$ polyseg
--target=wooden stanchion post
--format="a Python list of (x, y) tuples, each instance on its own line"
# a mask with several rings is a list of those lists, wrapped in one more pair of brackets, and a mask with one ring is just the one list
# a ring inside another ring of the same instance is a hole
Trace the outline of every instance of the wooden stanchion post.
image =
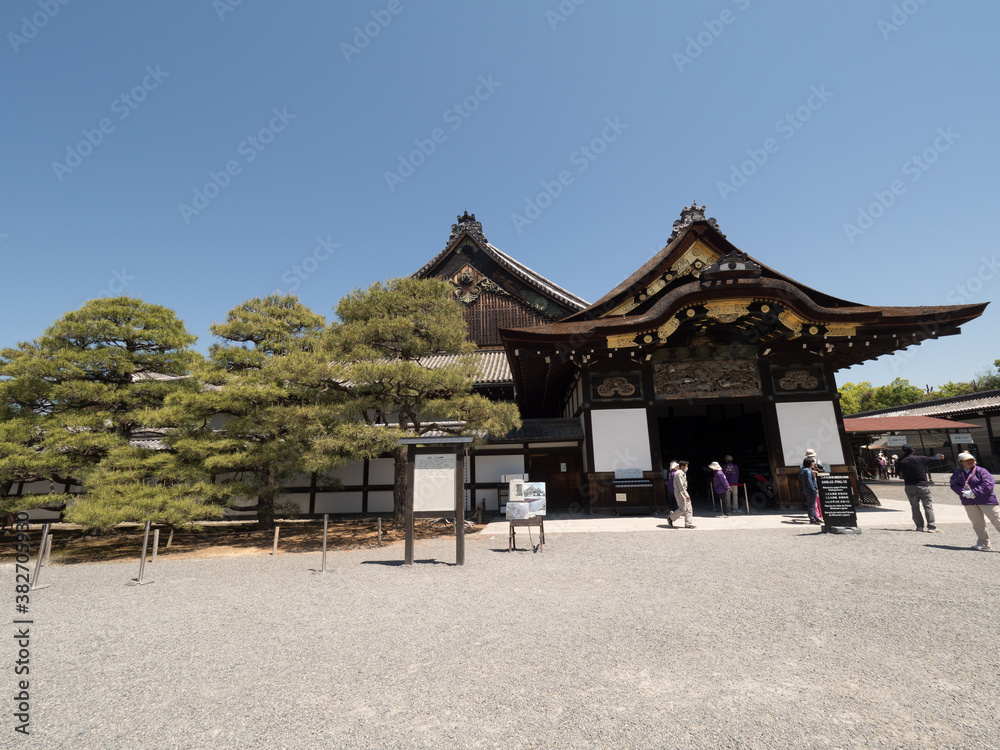
[(38, 583), (39, 577), (46, 546), (48, 542), (48, 535), (50, 527), (49, 523), (43, 524), (42, 537), (39, 544), (38, 554), (34, 571), (31, 581), (30, 589), (32, 591), (48, 587), (50, 584), (40, 585)]
[(148, 549), (150, 526), (151, 522), (147, 520), (145, 523), (145, 527), (143, 540), (142, 553), (139, 572), (138, 576), (134, 583), (128, 585), (145, 585), (155, 582), (153, 581), (146, 581), (143, 579), (145, 562)]
[(326, 571), (327, 548), (328, 532), (328, 521), (329, 515), (324, 513), (323, 541), (322, 554), (321, 573), (325, 573)]
[(280, 527), (276, 526), (274, 530), (273, 546), (272, 553), (272, 557), (277, 555)]

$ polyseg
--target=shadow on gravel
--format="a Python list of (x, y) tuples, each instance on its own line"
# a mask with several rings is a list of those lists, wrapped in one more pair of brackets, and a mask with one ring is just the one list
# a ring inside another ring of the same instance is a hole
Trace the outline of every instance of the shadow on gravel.
[(961, 546), (938, 544), (926, 544), (925, 547), (937, 549), (968, 552), (976, 552), (977, 554), (981, 554), (982, 550), (975, 550), (970, 546)]
[[(400, 560), (389, 560), (387, 561), (379, 560), (373, 561), (362, 561), (360, 565), (404, 566), (404, 561)], [(438, 565), (455, 566), (456, 563), (449, 562), (431, 559), (425, 559), (423, 560), (414, 560), (414, 564), (431, 564)]]

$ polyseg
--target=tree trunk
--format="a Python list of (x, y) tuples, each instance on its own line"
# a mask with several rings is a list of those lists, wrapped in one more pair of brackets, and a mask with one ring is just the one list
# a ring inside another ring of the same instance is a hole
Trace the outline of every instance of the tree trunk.
[(393, 517), (394, 524), (402, 525), (405, 519), (406, 498), (408, 489), (407, 484), (407, 446), (398, 446), (393, 450), (394, 464)]
[(258, 506), (257, 510), (258, 526), (260, 530), (268, 531), (273, 530), (275, 525), (274, 510), (274, 500), (280, 491), (273, 470), (267, 473), (267, 487), (258, 494)]

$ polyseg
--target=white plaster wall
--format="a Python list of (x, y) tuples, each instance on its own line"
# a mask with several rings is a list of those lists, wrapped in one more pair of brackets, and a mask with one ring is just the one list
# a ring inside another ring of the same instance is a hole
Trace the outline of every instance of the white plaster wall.
[(523, 455), (512, 455), (490, 456), (476, 455), (476, 483), (500, 482), (503, 474), (523, 474), (525, 470), (524, 459)]
[(845, 463), (833, 403), (829, 401), (812, 401), (808, 402), (780, 402), (775, 404), (781, 445), (785, 466), (800, 466), (806, 450), (812, 448), (825, 466)]
[(336, 468), (326, 473), (331, 478), (339, 478), (344, 485), (360, 485), (363, 481), (363, 472), (364, 468), (363, 461), (358, 461)]
[(319, 514), (354, 513), (360, 513), (362, 509), (362, 492), (324, 492), (316, 494), (315, 512)]
[(592, 442), (594, 449), (594, 472), (613, 471), (619, 469), (638, 469), (651, 472), (652, 466), (646, 408), (630, 409), (593, 410), (591, 414), (592, 430)]
[(369, 485), (390, 485), (394, 484), (394, 460), (390, 458), (382, 458), (369, 461)]
[(383, 513), (392, 512), (393, 508), (393, 493), (390, 491), (370, 491), (368, 494), (368, 511), (374, 513)]

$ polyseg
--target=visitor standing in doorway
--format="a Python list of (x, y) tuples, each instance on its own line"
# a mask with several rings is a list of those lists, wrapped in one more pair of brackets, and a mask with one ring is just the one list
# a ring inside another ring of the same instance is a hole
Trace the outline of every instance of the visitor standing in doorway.
[[(928, 464), (944, 459), (944, 454), (940, 453), (934, 456), (920, 456), (914, 454), (914, 447), (909, 444), (902, 445), (903, 458), (898, 460), (896, 467), (897, 474), (904, 480), (904, 491), (910, 503), (912, 516), (917, 531), (937, 532), (927, 471)], [(923, 515), (920, 511), (923, 506)]]
[(722, 470), (726, 478), (729, 485), (728, 496), (728, 506), (733, 513), (741, 513), (739, 506), (738, 488), (740, 473), (738, 466), (734, 463), (732, 455), (725, 455)]
[(685, 520), (685, 524), (683, 528), (694, 529), (695, 527), (692, 522), (692, 508), (690, 495), (688, 489), (686, 473), (689, 463), (684, 460), (679, 460), (677, 469), (674, 474), (674, 495), (678, 508), (667, 516), (669, 526), (674, 527), (674, 521), (683, 516)]
[(977, 466), (976, 458), (970, 453), (964, 452), (959, 454), (958, 459), (961, 465), (952, 475), (950, 481), (951, 488), (958, 494), (977, 535), (977, 543), (972, 549), (984, 551), (991, 551), (987, 520), (1000, 532), (1000, 505), (994, 491), (995, 480), (992, 474), (982, 467)]
[(712, 488), (716, 496), (719, 496), (723, 517), (728, 517), (730, 512), (730, 508), (728, 504), (729, 488), (729, 483), (718, 462), (713, 462), (708, 466), (714, 473), (712, 477)]

